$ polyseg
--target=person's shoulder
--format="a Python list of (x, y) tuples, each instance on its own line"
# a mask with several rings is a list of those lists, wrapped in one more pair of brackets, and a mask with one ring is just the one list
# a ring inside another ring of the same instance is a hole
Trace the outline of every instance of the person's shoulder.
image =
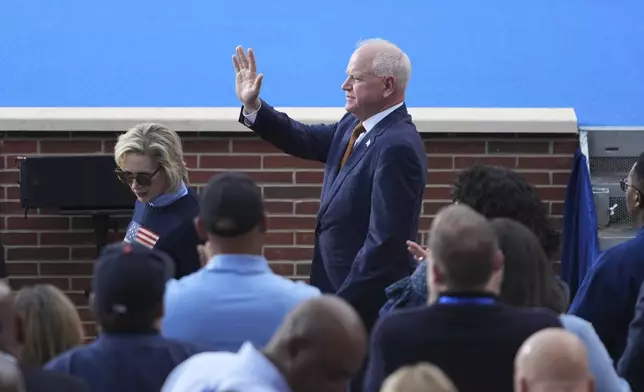
[(191, 357), (198, 354), (204, 352), (196, 346), (190, 343), (175, 339), (169, 338), (164, 337), (165, 344), (171, 349), (176, 350), (183, 351), (186, 355), (187, 358)]
[(68, 350), (60, 354), (53, 358), (46, 364), (45, 364), (44, 368), (48, 370), (60, 371), (65, 370), (70, 370), (72, 362), (85, 362), (85, 360), (90, 354), (94, 349), (94, 343), (88, 343), (90, 344), (75, 347)]
[(559, 316), (562, 326), (567, 330), (573, 333), (578, 336), (582, 337), (592, 333), (596, 333), (591, 323), (577, 316), (568, 314), (564, 314)]
[(303, 281), (295, 281), (285, 277), (275, 274), (274, 274), (269, 278), (274, 284), (266, 285), (264, 288), (271, 291), (277, 291), (283, 293), (284, 297), (298, 300), (303, 299), (307, 299), (321, 296), (321, 291), (317, 288)]
[(425, 320), (429, 317), (430, 319), (435, 310), (430, 306), (420, 306), (418, 307), (403, 309), (397, 309), (381, 317), (376, 323), (374, 327), (374, 331), (377, 330), (380, 335), (395, 334), (397, 335), (407, 331), (416, 331), (420, 328), (422, 323), (420, 319)]
[(189, 187), (187, 193), (183, 196), (177, 199), (174, 203), (170, 204), (173, 208), (176, 213), (188, 216), (191, 220), (198, 214), (200, 201), (196, 191)]
[(562, 324), (558, 314), (551, 310), (546, 308), (523, 308), (507, 306), (504, 306), (506, 312), (511, 316), (519, 323), (525, 325), (540, 325), (556, 327), (562, 327)]
[(27, 366), (21, 366), (21, 368), (25, 382), (25, 388), (27, 391), (40, 390), (44, 390), (45, 386), (49, 390), (72, 392), (89, 392), (89, 387), (85, 381), (78, 377), (61, 372), (33, 367)]
[(299, 296), (303, 298), (311, 298), (318, 297), (322, 295), (321, 291), (317, 288), (305, 282), (301, 281), (291, 281), (292, 287), (294, 288), (294, 292)]
[(615, 268), (617, 264), (632, 263), (640, 264), (644, 259), (644, 238), (640, 238), (637, 235), (636, 237), (607, 249), (600, 254), (594, 266), (598, 269), (605, 268)]

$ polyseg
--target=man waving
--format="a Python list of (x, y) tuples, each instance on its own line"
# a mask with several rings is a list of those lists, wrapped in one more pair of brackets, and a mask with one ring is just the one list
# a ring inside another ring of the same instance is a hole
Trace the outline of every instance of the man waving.
[(410, 274), (414, 262), (407, 250), (406, 241), (416, 239), (420, 211), (426, 179), (427, 160), (422, 141), (404, 103), (405, 91), (410, 75), (411, 67), (408, 56), (395, 45), (380, 39), (371, 39), (361, 43), (351, 57), (347, 69), (347, 77), (341, 87), (346, 92), (345, 114), (338, 122), (331, 124), (305, 125), (276, 110), (259, 98), (263, 75), (258, 74), (253, 50), (237, 47), (233, 60), (236, 76), (236, 93), (243, 106), (239, 120), (262, 138), (291, 156), (325, 163), (325, 168), (320, 205), (315, 231), (315, 247), (311, 273), (311, 283), (323, 292), (335, 293), (352, 304), (361, 316), (367, 328), (371, 328), (385, 299), (385, 287)]

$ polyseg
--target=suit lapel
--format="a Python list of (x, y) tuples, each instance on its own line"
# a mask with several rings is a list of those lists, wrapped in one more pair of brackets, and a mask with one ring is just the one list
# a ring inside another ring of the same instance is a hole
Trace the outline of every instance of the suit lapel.
[(349, 125), (348, 129), (345, 131), (340, 143), (340, 148), (336, 149), (335, 155), (331, 159), (331, 165), (329, 165), (329, 171), (328, 180), (324, 182), (324, 187), (322, 195), (322, 200), (327, 199), (326, 195), (339, 174), (338, 168), (341, 162), (342, 158), (350, 139), (352, 131), (358, 123), (357, 118), (356, 121), (352, 121)]
[[(393, 124), (399, 121), (407, 115), (406, 105), (403, 105), (397, 109), (382, 120), (361, 139), (358, 145), (354, 146), (354, 149), (349, 156), (343, 168), (338, 171), (342, 156), (350, 139), (351, 132), (346, 132), (342, 140), (340, 149), (334, 158), (334, 164), (331, 168), (332, 171), (329, 176), (329, 185), (325, 184), (325, 189), (321, 202), (321, 206), (318, 215), (318, 219), (322, 217), (326, 212), (330, 203), (337, 193), (341, 185), (348, 175), (362, 159), (368, 150), (372, 149), (376, 143), (377, 137)], [(352, 122), (351, 130), (358, 124)]]

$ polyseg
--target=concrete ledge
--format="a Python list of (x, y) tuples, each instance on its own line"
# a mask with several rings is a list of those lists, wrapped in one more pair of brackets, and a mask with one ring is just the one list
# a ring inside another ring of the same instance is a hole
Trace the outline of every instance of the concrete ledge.
[[(177, 131), (204, 132), (250, 132), (237, 121), (240, 107), (202, 108), (69, 108), (22, 108), (0, 107), (0, 132), (19, 131), (124, 131), (138, 123), (145, 122), (160, 122)], [(535, 133), (576, 134), (578, 131), (576, 115), (573, 109), (567, 108), (409, 108), (413, 119), (421, 133)], [(339, 120), (345, 112), (343, 108), (277, 108), (295, 119), (307, 123), (330, 123)]]

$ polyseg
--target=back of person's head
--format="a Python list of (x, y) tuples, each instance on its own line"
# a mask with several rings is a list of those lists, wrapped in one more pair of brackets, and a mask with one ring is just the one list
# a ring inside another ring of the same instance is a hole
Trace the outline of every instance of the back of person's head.
[(169, 256), (161, 251), (135, 245), (116, 243), (105, 248), (95, 265), (93, 280), (93, 295), (91, 299), (92, 308), (103, 332), (115, 334), (134, 334), (158, 332), (158, 325), (163, 315), (163, 305), (166, 283), (173, 275), (173, 262)]
[(305, 301), (290, 312), (265, 349), (265, 354), (275, 362), (282, 371), (293, 392), (343, 392), (347, 390), (349, 382), (362, 366), (366, 349), (366, 333), (363, 323), (353, 307), (338, 297), (326, 295)]
[(54, 286), (46, 284), (23, 287), (17, 293), (15, 297), (16, 310), (23, 323), (25, 342), (22, 360), (26, 363), (41, 366), (65, 351), (83, 343), (84, 335), (83, 328), (79, 314), (76, 308), (69, 298), (60, 290)]
[(489, 222), (481, 215), (466, 205), (451, 205), (441, 209), (433, 221), (430, 232), (429, 247), (431, 251), (431, 271), (428, 275), (429, 286), (436, 285), (443, 287), (448, 291), (491, 291), (498, 294), (501, 276), (503, 268), (503, 256), (499, 249), (496, 236)]
[(0, 358), (0, 392), (26, 392), (24, 381), (24, 377), (16, 361), (13, 361), (6, 358)]
[(441, 369), (429, 363), (418, 363), (420, 364), (405, 366), (400, 368), (390, 375), (384, 382), (380, 392), (458, 392), (453, 383)]
[(496, 218), (491, 221), (491, 225), (495, 232), (505, 260), (502, 286), (500, 296), (505, 303), (515, 306), (524, 307), (545, 307), (562, 314), (566, 310), (559, 298), (554, 273), (543, 249), (537, 237), (524, 225), (514, 220), (505, 218)]
[(481, 165), (476, 165), (462, 171), (458, 176), (452, 187), (452, 199), (456, 203), (468, 205), (488, 219), (497, 218), (508, 218), (518, 221), (530, 229), (537, 236), (549, 259), (559, 258), (559, 234), (548, 217), (548, 210), (538, 195), (536, 188), (527, 182), (521, 175), (514, 171), (506, 168)]
[(517, 352), (515, 359), (515, 392), (594, 392), (594, 380), (589, 367), (586, 349), (582, 341), (575, 335), (561, 328), (548, 328), (537, 332), (527, 339)]
[(196, 228), (202, 238), (208, 238), (215, 248), (214, 253), (252, 253), (248, 249), (259, 248), (263, 245), (263, 234), (266, 229), (266, 219), (261, 189), (247, 174), (236, 172), (226, 172), (213, 177), (201, 193), (200, 212), (196, 222)]

